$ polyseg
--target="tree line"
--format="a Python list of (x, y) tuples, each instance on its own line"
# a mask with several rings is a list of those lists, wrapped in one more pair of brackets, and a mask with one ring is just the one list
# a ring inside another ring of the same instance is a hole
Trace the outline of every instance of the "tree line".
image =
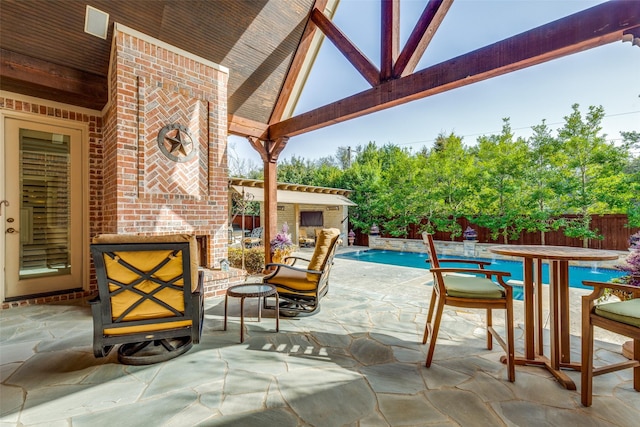
[[(516, 239), (523, 231), (540, 233), (543, 244), (545, 232), (561, 229), (566, 236), (583, 239), (586, 247), (588, 240), (600, 238), (599, 231), (591, 227), (591, 214), (626, 213), (629, 227), (640, 227), (640, 156), (633, 152), (640, 147), (640, 132), (621, 132), (621, 142), (608, 141), (600, 126), (605, 114), (603, 107), (590, 106), (583, 116), (577, 104), (573, 104), (571, 113), (564, 117), (564, 124), (555, 132), (543, 121), (532, 128), (532, 136), (526, 139), (514, 135), (507, 117), (499, 134), (479, 136), (475, 145), (465, 145), (462, 137), (454, 133), (438, 135), (432, 148), (424, 147), (416, 152), (390, 143), (379, 148), (373, 141), (363, 146), (339, 148), (335, 155), (313, 161), (294, 156), (278, 165), (278, 181), (347, 189), (353, 192), (350, 197), (358, 206), (349, 209), (350, 222), (354, 228), (365, 232), (375, 223), (387, 234), (398, 237), (406, 237), (412, 224), (420, 224), (423, 230), (449, 232), (452, 239), (463, 234), (457, 218), (465, 217), (472, 223), (489, 229), (493, 240)], [(247, 173), (245, 177), (262, 179), (262, 170), (255, 168)], [(563, 218), (562, 214), (574, 214), (572, 219)]]

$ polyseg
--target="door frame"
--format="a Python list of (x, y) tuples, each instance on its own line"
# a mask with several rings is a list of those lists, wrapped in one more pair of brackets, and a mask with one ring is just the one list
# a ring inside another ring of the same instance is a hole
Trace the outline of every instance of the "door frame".
[[(81, 184), (81, 203), (82, 221), (80, 233), (82, 242), (81, 247), (81, 286), (84, 291), (89, 290), (89, 274), (90, 270), (89, 247), (89, 199), (89, 123), (28, 113), (18, 112), (10, 110), (0, 109), (0, 164), (4, 165), (5, 159), (5, 120), (8, 118), (40, 124), (69, 128), (80, 132), (81, 154), (80, 164)], [(2, 256), (0, 256), (0, 301), (5, 302), (6, 279), (5, 274), (6, 234), (3, 229), (0, 235), (0, 245)], [(0, 200), (4, 200), (6, 196), (5, 172), (0, 174)], [(0, 220), (4, 227), (6, 211), (3, 205)], [(73, 105), (66, 108), (73, 110)], [(99, 111), (95, 116), (100, 116)], [(44, 102), (39, 102), (44, 105)]]

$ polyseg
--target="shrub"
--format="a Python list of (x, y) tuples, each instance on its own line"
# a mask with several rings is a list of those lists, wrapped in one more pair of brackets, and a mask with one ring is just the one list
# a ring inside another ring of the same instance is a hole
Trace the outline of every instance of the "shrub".
[[(245, 270), (250, 274), (258, 274), (262, 272), (264, 268), (265, 258), (263, 245), (258, 247), (248, 248), (244, 248), (245, 264)], [(229, 247), (228, 252), (229, 262), (232, 267), (240, 269), (242, 268), (242, 248), (238, 247)]]

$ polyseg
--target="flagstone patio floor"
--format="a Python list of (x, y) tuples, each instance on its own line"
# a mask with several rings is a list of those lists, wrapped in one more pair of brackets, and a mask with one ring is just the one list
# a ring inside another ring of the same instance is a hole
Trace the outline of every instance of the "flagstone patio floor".
[[(1, 382), (0, 427), (9, 426), (320, 426), (637, 426), (640, 419), (640, 394), (632, 389), (631, 369), (601, 376), (594, 379), (594, 403), (589, 409), (580, 405), (580, 373), (568, 371), (579, 391), (564, 390), (544, 368), (518, 365), (515, 384), (507, 382), (505, 366), (498, 362), (502, 349), (485, 350), (483, 311), (446, 309), (431, 369), (424, 366), (426, 347), (421, 342), (431, 290), (431, 276), (427, 270), (336, 259), (327, 296), (322, 301), (320, 312), (310, 317), (281, 318), (280, 333), (275, 333), (273, 311), (263, 311), (262, 322), (257, 321), (257, 300), (247, 299), (244, 344), (239, 342), (239, 299), (230, 299), (229, 330), (223, 331), (224, 297), (206, 299), (203, 339), (187, 353), (168, 362), (147, 366), (125, 366), (118, 363), (114, 353), (103, 359), (95, 359), (92, 352), (92, 318), (87, 302), (22, 307), (0, 311), (0, 374)], [(600, 332), (596, 337), (596, 356), (601, 360), (622, 360), (620, 344), (625, 339)], [(572, 359), (580, 360), (579, 298), (585, 291), (571, 289)], [(516, 351), (522, 352), (522, 302), (516, 302)], [(499, 329), (504, 316), (496, 312), (495, 319)]]

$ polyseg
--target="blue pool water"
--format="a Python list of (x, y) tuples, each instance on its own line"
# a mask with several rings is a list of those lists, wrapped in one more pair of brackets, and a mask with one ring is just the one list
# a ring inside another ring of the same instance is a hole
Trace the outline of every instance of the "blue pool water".
[[(425, 253), (391, 251), (373, 249), (364, 251), (357, 251), (336, 255), (336, 257), (347, 259), (393, 265), (429, 269), (429, 264), (425, 262), (428, 257)], [(601, 281), (606, 282), (614, 278), (624, 276), (624, 272), (618, 270), (595, 267), (570, 266), (569, 278), (570, 282), (570, 287), (586, 289), (592, 289), (581, 284), (583, 280)], [(492, 262), (491, 266), (485, 267), (488, 269), (504, 271), (511, 273), (510, 279), (517, 280), (523, 280), (523, 269), (522, 262), (510, 260), (475, 258), (479, 260)], [(543, 263), (543, 283), (549, 283), (548, 263)], [(470, 264), (447, 263), (442, 267), (452, 267), (473, 268)], [(522, 300), (522, 287), (514, 287), (514, 298)], [(454, 256), (439, 256), (444, 259), (449, 258), (463, 259), (466, 257)]]

